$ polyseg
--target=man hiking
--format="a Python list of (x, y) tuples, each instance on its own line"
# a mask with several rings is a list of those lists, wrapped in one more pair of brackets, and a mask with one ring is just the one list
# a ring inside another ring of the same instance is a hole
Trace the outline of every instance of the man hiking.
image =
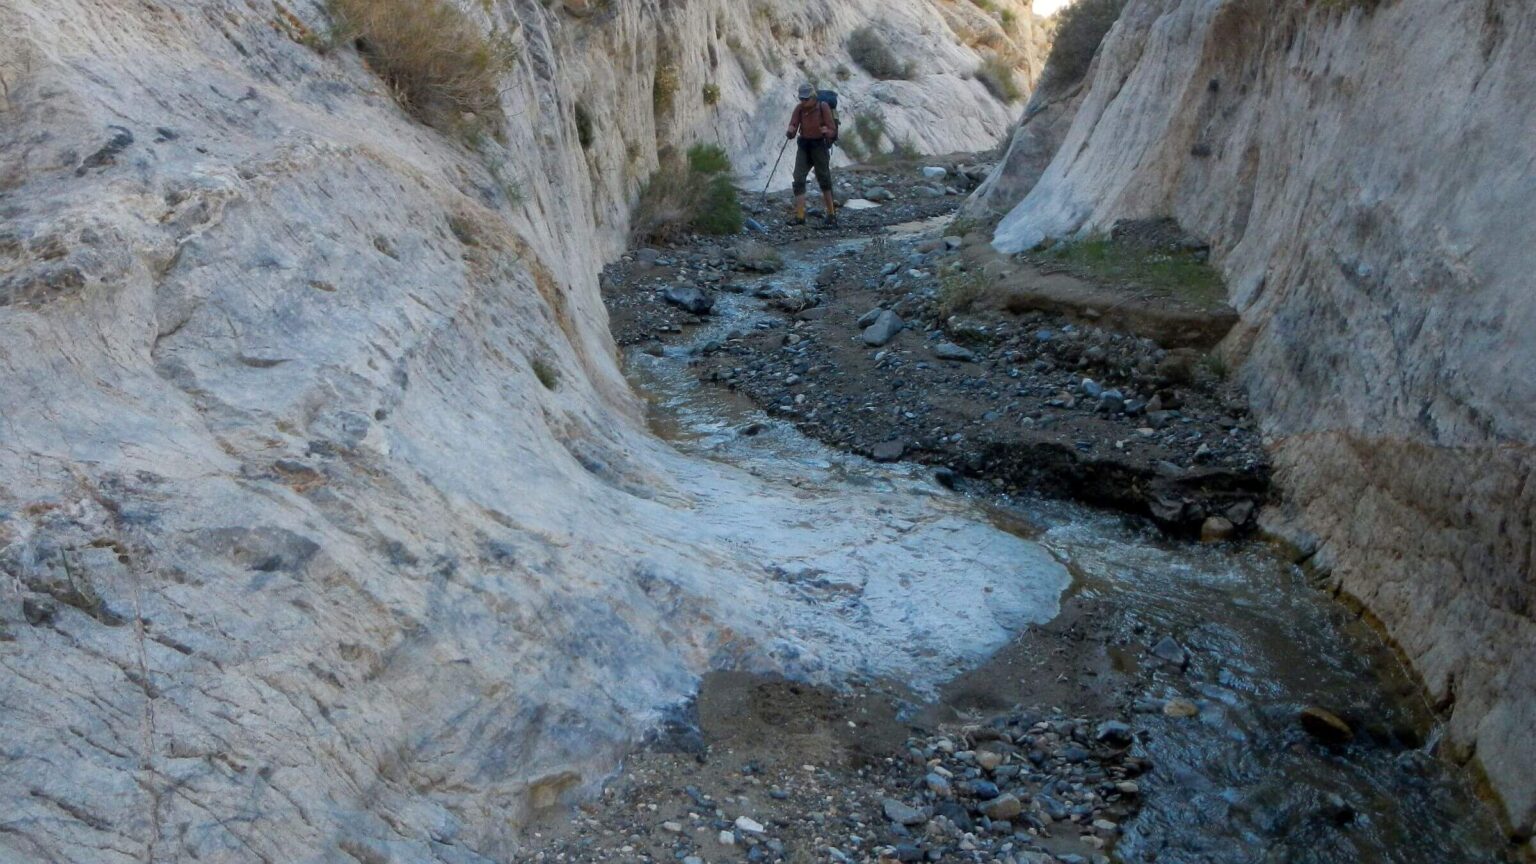
[(793, 177), (793, 190), (795, 197), (795, 216), (790, 224), (803, 225), (806, 220), (806, 197), (807, 175), (813, 168), (822, 195), (826, 225), (836, 225), (836, 206), (833, 198), (831, 168), (831, 146), (836, 133), (833, 109), (821, 100), (815, 88), (808, 84), (803, 84), (798, 91), (799, 100), (791, 116), (785, 137), (792, 139), (799, 135), (798, 145)]

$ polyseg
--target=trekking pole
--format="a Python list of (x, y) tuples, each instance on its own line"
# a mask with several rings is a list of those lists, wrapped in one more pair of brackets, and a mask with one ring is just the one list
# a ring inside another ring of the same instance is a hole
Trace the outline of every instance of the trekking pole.
[(765, 201), (768, 188), (787, 147), (790, 140), (786, 139), (783, 145), (771, 171), (765, 183), (761, 196)]

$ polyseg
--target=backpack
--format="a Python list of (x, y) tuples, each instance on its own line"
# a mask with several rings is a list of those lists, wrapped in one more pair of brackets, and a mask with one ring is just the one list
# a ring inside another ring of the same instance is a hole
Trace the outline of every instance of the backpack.
[(839, 120), (837, 112), (838, 104), (838, 94), (831, 90), (818, 90), (817, 95), (819, 101), (827, 105), (831, 109), (832, 119), (832, 133), (830, 137), (829, 144), (837, 142), (839, 135)]

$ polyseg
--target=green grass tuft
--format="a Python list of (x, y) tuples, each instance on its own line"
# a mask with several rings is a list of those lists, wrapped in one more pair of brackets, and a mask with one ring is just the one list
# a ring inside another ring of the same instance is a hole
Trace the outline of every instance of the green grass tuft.
[(1225, 285), (1216, 270), (1197, 258), (1193, 252), (1168, 252), (1115, 242), (1105, 237), (1093, 237), (1084, 240), (1059, 242), (1035, 254), (1041, 262), (1057, 264), (1076, 276), (1107, 284), (1127, 284), (1154, 289), (1195, 305), (1208, 307), (1226, 304)]

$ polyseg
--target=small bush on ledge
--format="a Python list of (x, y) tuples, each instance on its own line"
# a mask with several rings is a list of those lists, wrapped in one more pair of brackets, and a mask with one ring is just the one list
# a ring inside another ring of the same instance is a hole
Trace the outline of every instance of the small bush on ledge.
[(501, 122), (500, 77), (509, 71), (517, 53), (506, 34), (485, 35), (477, 24), (448, 0), (330, 0), (330, 9), (342, 41), (352, 41), (373, 71), (387, 83), (401, 105), (419, 120), (441, 130), (471, 135)]
[(983, 84), (993, 97), (1002, 102), (1015, 102), (1022, 96), (1017, 85), (1013, 68), (1009, 62), (997, 53), (987, 53), (975, 72), (975, 78)]
[(910, 61), (902, 62), (896, 56), (883, 37), (874, 27), (866, 26), (853, 31), (848, 40), (847, 49), (852, 59), (871, 76), (883, 80), (911, 80), (915, 75), (915, 65)]

